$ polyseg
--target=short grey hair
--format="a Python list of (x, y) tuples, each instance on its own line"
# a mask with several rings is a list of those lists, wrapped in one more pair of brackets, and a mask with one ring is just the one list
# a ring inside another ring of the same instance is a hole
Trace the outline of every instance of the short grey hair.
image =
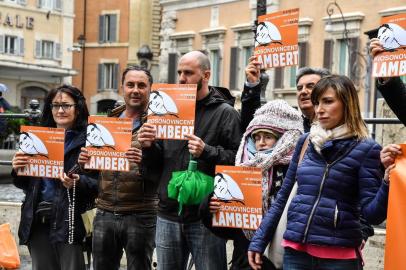
[(210, 61), (208, 56), (208, 52), (204, 50), (197, 50), (202, 54), (198, 56), (198, 60), (200, 65), (201, 70), (206, 71), (211, 69), (211, 66)]
[(313, 74), (318, 75), (322, 78), (332, 74), (331, 73), (328, 69), (322, 68), (315, 68), (307, 67), (303, 67), (299, 69), (296, 76), (296, 84), (298, 84), (298, 82), (302, 76), (307, 75), (311, 75)]

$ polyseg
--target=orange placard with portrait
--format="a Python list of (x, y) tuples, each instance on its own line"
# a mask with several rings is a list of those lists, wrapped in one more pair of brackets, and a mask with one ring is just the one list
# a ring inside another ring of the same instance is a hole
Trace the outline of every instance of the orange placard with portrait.
[(98, 116), (89, 116), (86, 139), (86, 146), (91, 160), (85, 164), (85, 169), (113, 171), (129, 171), (130, 167), (129, 162), (125, 155), (127, 151), (131, 146), (132, 132), (133, 120), (128, 118), (118, 118)]
[(213, 227), (221, 227), (238, 228), (256, 230), (260, 225), (262, 218), (262, 191), (261, 187), (262, 177), (261, 169), (254, 167), (222, 166), (216, 166), (216, 173), (214, 181), (214, 192), (213, 199), (218, 199), (221, 203), (220, 211), (213, 215), (212, 222)]
[(284, 10), (264, 15), (258, 17), (258, 24), (255, 36), (255, 46), (254, 55), (257, 56), (257, 60), (261, 63), (261, 68), (268, 69), (277, 67), (292, 66), (298, 65), (298, 28), (299, 8)]
[(194, 133), (195, 113), (197, 85), (193, 84), (153, 84), (149, 100), (147, 122), (156, 126), (158, 139), (187, 140), (184, 135), (191, 135)]
[(393, 77), (406, 75), (406, 13), (392, 15), (394, 16), (383, 17), (381, 21), (382, 25), (378, 28), (378, 38), (385, 51), (376, 55), (373, 61), (373, 69), (372, 73), (374, 77)]
[(17, 175), (24, 176), (42, 177), (51, 178), (60, 178), (64, 171), (64, 147), (65, 129), (61, 128), (40, 127), (34, 126), (20, 126), (19, 151), (29, 156), (28, 165), (17, 170)]
[(385, 269), (392, 270), (401, 270), (405, 268), (404, 263), (406, 237), (406, 196), (405, 198), (406, 190), (406, 144), (400, 144), (402, 151), (402, 155), (397, 157), (395, 162), (396, 166), (391, 172), (390, 177), (390, 184), (386, 230), (385, 257), (384, 266), (385, 264)]

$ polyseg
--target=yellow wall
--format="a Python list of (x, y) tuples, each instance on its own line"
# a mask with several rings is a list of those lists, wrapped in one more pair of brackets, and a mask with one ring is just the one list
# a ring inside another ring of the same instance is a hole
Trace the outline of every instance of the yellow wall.
[[(229, 81), (230, 46), (231, 48), (234, 44), (234, 33), (231, 27), (240, 24), (250, 22), (251, 18), (250, 12), (249, 1), (247, 0), (246, 0), (219, 5), (219, 22), (218, 27), (223, 27), (227, 28), (224, 41), (224, 46), (222, 64), (222, 77), (220, 81), (221, 86), (229, 87)], [(195, 36), (193, 46), (194, 49), (202, 49), (202, 38), (198, 31), (210, 28), (211, 6), (206, 7), (203, 7), (194, 9), (180, 10), (177, 13), (177, 20), (175, 32), (195, 31)]]

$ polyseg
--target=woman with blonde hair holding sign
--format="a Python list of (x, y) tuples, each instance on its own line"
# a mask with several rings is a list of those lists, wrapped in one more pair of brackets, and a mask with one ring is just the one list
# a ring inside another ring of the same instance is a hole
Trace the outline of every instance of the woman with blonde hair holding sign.
[[(389, 184), (383, 178), (380, 160), (380, 146), (374, 141), (368, 138), (366, 126), (361, 116), (357, 92), (352, 81), (345, 76), (332, 75), (321, 79), (314, 87), (311, 96), (318, 121), (312, 127), (309, 134), (303, 135), (297, 145), (285, 179), (276, 201), (265, 216), (250, 244), (248, 255), (250, 264), (253, 269), (261, 269), (261, 255), (274, 236), (275, 229), (296, 180), (298, 185), (297, 193), (289, 206), (287, 216), (287, 225), (282, 244), (285, 248), (283, 270), (330, 269), (362, 269), (362, 261), (358, 249), (362, 241), (360, 221), (360, 213), (372, 224), (378, 224), (386, 219)], [(307, 137), (309, 138), (309, 145), (299, 166), (299, 154)]]
[(70, 171), (76, 165), (81, 147), (85, 146), (87, 121), (89, 115), (84, 96), (79, 89), (68, 85), (63, 85), (55, 89), (51, 90), (46, 98), (40, 125), (47, 127), (65, 128), (64, 159), (64, 174), (58, 179), (39, 178), (23, 176), (17, 176), (16, 171), (28, 165), (28, 156), (20, 151), (15, 154), (12, 161), (13, 169), (12, 173), (14, 185), (24, 191), (25, 197), (22, 207), (19, 233), (20, 244), (27, 245), (32, 259), (32, 270), (85, 270), (83, 251), (83, 242), (86, 234), (81, 215), (92, 204), (97, 193), (97, 175), (87, 175)]

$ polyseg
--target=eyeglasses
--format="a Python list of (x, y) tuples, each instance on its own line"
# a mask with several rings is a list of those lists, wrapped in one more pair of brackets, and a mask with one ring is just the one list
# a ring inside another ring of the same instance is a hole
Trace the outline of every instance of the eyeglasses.
[(78, 104), (50, 104), (51, 110), (55, 111), (59, 111), (60, 107), (65, 112), (69, 110), (73, 107), (77, 105)]

